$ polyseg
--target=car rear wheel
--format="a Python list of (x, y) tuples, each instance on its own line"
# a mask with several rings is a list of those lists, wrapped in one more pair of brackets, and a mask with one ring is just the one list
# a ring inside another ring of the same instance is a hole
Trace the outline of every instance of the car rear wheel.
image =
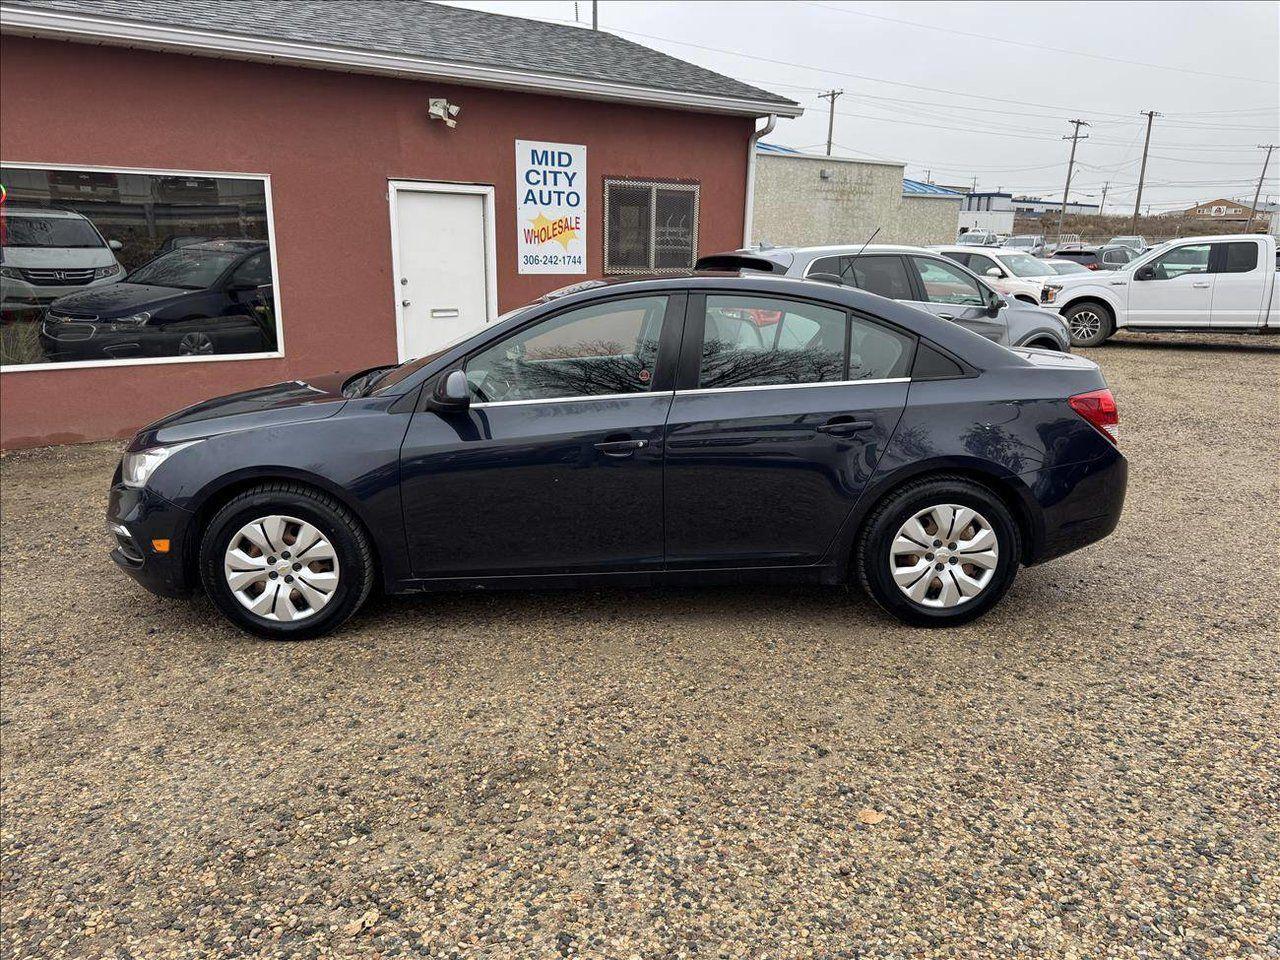
[(856, 561), (863, 588), (882, 608), (908, 624), (923, 626), (950, 626), (971, 621), (989, 610), (1010, 587), (1019, 565), (1021, 544), (1018, 526), (1004, 502), (988, 488), (962, 477), (941, 477), (912, 482), (889, 495), (870, 515), (860, 537)]
[(312, 488), (292, 483), (268, 483), (243, 492), (219, 510), (206, 527), (200, 546), (200, 572), (205, 589), (219, 610), (240, 628), (270, 639), (306, 639), (333, 630), (355, 613), (367, 598), (375, 579), (372, 546), (357, 519), (336, 500)]
[(1109, 338), (1114, 331), (1114, 321), (1107, 309), (1095, 303), (1088, 302), (1074, 305), (1062, 313), (1069, 329), (1072, 345), (1083, 347), (1097, 346)]

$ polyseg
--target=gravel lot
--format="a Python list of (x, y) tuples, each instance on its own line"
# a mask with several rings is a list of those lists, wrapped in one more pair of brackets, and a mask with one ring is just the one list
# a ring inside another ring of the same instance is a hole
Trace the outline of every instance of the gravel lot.
[(947, 634), (909, 630), (887, 620), (860, 597), (816, 589), (473, 595), (376, 602), (341, 635), (295, 646), (256, 642), (224, 625), (208, 605), (156, 600), (116, 572), (106, 556), (101, 511), (117, 444), (21, 452), (3, 459), (2, 653), (3, 951), (7, 957), (383, 956), (506, 957), (1280, 957), (1280, 589), (1280, 341), (1126, 338), (1095, 351), (1121, 403), (1124, 449), (1133, 464), (1128, 509), (1118, 532), (1100, 545), (1021, 575), (1004, 604), (982, 622)]

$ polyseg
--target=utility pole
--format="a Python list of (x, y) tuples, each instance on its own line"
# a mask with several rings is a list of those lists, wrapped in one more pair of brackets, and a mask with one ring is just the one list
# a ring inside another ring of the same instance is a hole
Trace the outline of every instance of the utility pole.
[(1107, 193), (1109, 189), (1109, 181), (1104, 183), (1099, 206), (1099, 214), (1105, 216), (1105, 201)]
[(1162, 115), (1155, 111), (1149, 110), (1140, 113), (1147, 117), (1146, 133), (1145, 138), (1134, 210), (1130, 232), (1136, 236), (1138, 232), (1138, 220), (1142, 197), (1149, 146), (1154, 117)]
[(926, 183), (932, 183), (931, 174), (931, 169), (926, 167), (925, 173)]
[(1262, 149), (1266, 150), (1263, 167), (1261, 172), (1250, 213), (1245, 229), (1245, 233), (1249, 232), (1255, 216), (1261, 189), (1266, 173), (1272, 151), (1277, 148), (1275, 144), (1269, 144), (1267, 145), (1258, 145), (1258, 149)]
[(972, 178), (971, 193), (977, 193), (977, 187), (978, 179), (976, 175)]
[(592, 30), (594, 31), (598, 30), (598, 0), (592, 0)]
[(1073, 135), (1062, 137), (1062, 140), (1071, 140), (1071, 148), (1067, 173), (1057, 232), (1059, 241), (1062, 234), (1069, 194), (1077, 145), (1079, 140), (1088, 139), (1088, 135), (1080, 134), (1080, 128), (1090, 126), (1090, 124), (1080, 119), (1073, 119), (1067, 122), (1073, 124)]
[(845, 92), (842, 90), (834, 90), (819, 94), (819, 98), (829, 99), (830, 103), (829, 108), (829, 118), (828, 135), (826, 149), (826, 155), (831, 157), (833, 144), (834, 117), (835, 113), (834, 108), (836, 99)]

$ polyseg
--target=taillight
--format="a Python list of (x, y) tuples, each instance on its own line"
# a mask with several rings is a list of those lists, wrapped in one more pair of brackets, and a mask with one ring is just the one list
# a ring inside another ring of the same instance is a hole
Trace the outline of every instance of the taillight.
[(1098, 270), (1099, 268), (1097, 264), (1086, 264), (1086, 268), (1090, 270)]
[(1118, 409), (1114, 398), (1110, 390), (1106, 388), (1069, 397), (1068, 402), (1071, 408), (1114, 443), (1118, 443), (1118, 426), (1119, 422)]

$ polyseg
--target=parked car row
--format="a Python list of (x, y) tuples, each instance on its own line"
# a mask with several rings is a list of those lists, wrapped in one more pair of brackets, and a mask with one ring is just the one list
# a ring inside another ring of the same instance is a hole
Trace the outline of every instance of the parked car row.
[(39, 326), (32, 339), (39, 352), (18, 362), (61, 362), (265, 352), (275, 349), (276, 336), (271, 255), (266, 241), (179, 236), (168, 237), (153, 258), (127, 274), (116, 255), (122, 244), (106, 238), (88, 218), (73, 211), (35, 207), (5, 206), (3, 258), (1, 268), (4, 323)]
[[(1021, 299), (1009, 300), (991, 285), (994, 278), (983, 278), (951, 256), (926, 248), (892, 245), (789, 247), (746, 249), (699, 258), (697, 269), (758, 271), (843, 284), (906, 303), (968, 328), (1004, 346), (1033, 347), (1070, 351), (1070, 335), (1060, 317), (1038, 306), (1040, 285), (1029, 286)], [(960, 257), (970, 248), (958, 248)], [(1030, 260), (1025, 254), (1014, 255)]]

